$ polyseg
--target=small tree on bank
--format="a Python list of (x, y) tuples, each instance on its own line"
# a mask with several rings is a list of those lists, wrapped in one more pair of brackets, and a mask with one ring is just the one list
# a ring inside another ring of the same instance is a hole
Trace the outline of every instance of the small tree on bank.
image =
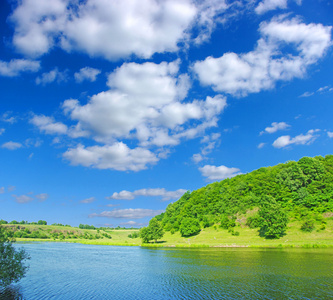
[(30, 259), (30, 257), (24, 249), (20, 249), (16, 250), (12, 244), (13, 239), (12, 236), (12, 232), (7, 231), (4, 227), (0, 226), (0, 288), (5, 288), (11, 284), (17, 282), (24, 277), (28, 267), (24, 265), (25, 260)]
[(141, 228), (140, 232), (140, 236), (142, 239), (143, 243), (147, 243), (152, 240), (155, 240), (156, 243), (158, 239), (160, 239), (164, 236), (164, 232), (162, 227), (159, 221), (155, 218), (154, 218), (150, 220), (148, 227), (145, 227)]

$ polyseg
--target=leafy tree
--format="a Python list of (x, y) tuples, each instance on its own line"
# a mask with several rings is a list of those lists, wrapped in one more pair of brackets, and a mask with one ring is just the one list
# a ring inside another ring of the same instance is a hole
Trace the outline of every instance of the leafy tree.
[(275, 201), (272, 197), (268, 196), (263, 199), (263, 203), (258, 213), (260, 218), (261, 218), (261, 222), (260, 235), (262, 235), (266, 238), (279, 238), (284, 235), (289, 220), (287, 214), (284, 209), (282, 209), (281, 205)]
[(13, 233), (6, 230), (4, 227), (0, 226), (0, 288), (4, 288), (8, 286), (12, 283), (18, 282), (22, 277), (24, 277), (28, 267), (24, 265), (25, 260), (30, 259), (30, 257), (24, 249), (20, 249), (16, 250), (12, 245), (13, 237), (12, 238)]
[(181, 223), (180, 228), (180, 232), (182, 236), (187, 237), (197, 234), (201, 231), (200, 225), (198, 220), (194, 218), (184, 218)]
[(223, 214), (221, 221), (220, 227), (224, 228), (222, 229), (227, 229), (232, 228), (236, 226), (236, 221), (235, 223), (236, 218), (235, 217), (229, 218), (228, 216), (224, 215)]
[(43, 220), (39, 220), (37, 224), (40, 225), (47, 225), (47, 222)]
[(159, 221), (155, 218), (154, 218), (150, 220), (148, 227), (145, 227), (140, 230), (140, 236), (142, 239), (143, 243), (147, 243), (152, 240), (155, 240), (156, 243), (158, 239), (161, 239), (164, 235), (163, 227), (162, 226)]

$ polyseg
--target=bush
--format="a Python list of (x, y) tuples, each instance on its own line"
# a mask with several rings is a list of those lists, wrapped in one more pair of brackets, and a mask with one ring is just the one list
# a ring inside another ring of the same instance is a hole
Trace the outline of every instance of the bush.
[(253, 215), (255, 216), (251, 216), (247, 218), (246, 224), (249, 228), (253, 229), (255, 228), (259, 228), (261, 225), (261, 217), (260, 219), (259, 215)]
[(227, 229), (232, 228), (236, 226), (236, 221), (235, 223), (236, 217), (229, 218), (228, 216), (224, 215), (223, 215), (221, 219), (221, 222), (220, 227), (224, 229)]
[(180, 228), (180, 232), (182, 236), (187, 237), (198, 234), (201, 230), (200, 225), (198, 220), (193, 218), (184, 218), (181, 223)]
[(312, 232), (315, 228), (314, 223), (315, 225), (315, 220), (313, 219), (308, 219), (306, 220), (302, 223), (301, 230), (307, 232)]

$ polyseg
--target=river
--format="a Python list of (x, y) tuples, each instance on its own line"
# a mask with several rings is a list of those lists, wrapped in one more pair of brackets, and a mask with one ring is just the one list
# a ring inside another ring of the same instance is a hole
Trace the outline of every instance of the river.
[(14, 246), (25, 248), (32, 258), (29, 262), (30, 268), (25, 278), (0, 295), (0, 299), (10, 299), (9, 291), (12, 295), (12, 299), (62, 299), (66, 300), (79, 299), (185, 299), (333, 299), (333, 249), (273, 249), (251, 248), (201, 248), (197, 249), (125, 247), (121, 246), (103, 246), (61, 243), (29, 243)]

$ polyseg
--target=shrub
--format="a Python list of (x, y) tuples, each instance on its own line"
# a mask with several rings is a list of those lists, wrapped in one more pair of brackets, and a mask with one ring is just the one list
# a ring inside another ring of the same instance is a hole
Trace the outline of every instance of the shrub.
[(315, 220), (313, 219), (308, 219), (306, 220), (302, 223), (301, 230), (307, 232), (312, 232), (315, 228), (314, 223), (315, 225)]

